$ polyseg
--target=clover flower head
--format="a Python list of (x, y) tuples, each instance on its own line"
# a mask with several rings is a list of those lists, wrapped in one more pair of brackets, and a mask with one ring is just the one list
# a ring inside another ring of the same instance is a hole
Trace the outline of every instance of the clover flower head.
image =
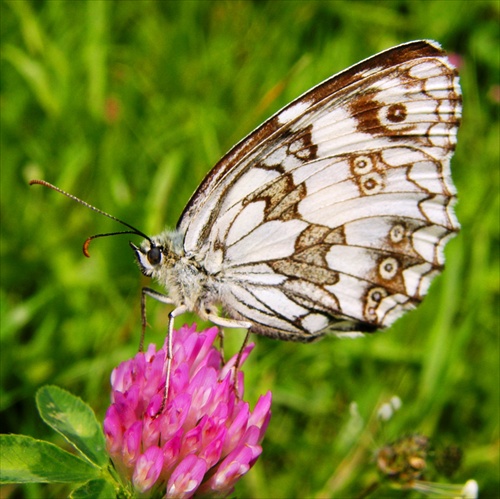
[[(236, 368), (237, 354), (223, 366), (220, 352), (213, 346), (218, 330), (213, 328), (197, 333), (194, 327), (185, 326), (173, 332), (173, 355), (168, 400), (163, 404), (165, 385), (165, 359), (166, 345), (157, 352), (154, 345), (118, 366), (111, 375), (112, 403), (107, 412), (104, 423), (107, 448), (115, 467), (123, 478), (130, 482), (137, 493), (144, 497), (186, 498), (207, 495), (224, 497), (233, 491), (235, 483), (253, 466), (262, 451), (261, 443), (270, 418), (271, 392), (260, 397), (253, 411), (243, 399), (243, 373)], [(240, 365), (245, 361), (253, 348), (251, 343), (242, 352)]]

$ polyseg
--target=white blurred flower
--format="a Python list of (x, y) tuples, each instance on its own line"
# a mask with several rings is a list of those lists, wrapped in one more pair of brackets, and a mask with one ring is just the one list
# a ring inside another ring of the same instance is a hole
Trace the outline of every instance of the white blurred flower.
[(401, 399), (397, 396), (396, 395), (392, 397), (391, 396), (390, 403), (391, 405), (395, 412), (401, 408), (402, 404), (402, 403)]
[(381, 405), (377, 413), (378, 420), (387, 421), (392, 418), (395, 412), (399, 410), (402, 405), (401, 399), (397, 396), (392, 396), (390, 401)]
[(378, 420), (387, 421), (392, 417), (394, 412), (392, 407), (390, 403), (385, 403), (380, 406), (380, 407), (377, 413)]

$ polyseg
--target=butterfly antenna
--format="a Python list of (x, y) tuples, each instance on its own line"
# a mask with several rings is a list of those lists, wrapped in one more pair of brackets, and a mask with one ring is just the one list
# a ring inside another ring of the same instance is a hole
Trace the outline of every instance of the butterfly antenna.
[[(131, 230), (129, 231), (121, 231), (108, 233), (96, 234), (91, 236), (87, 238), (83, 245), (83, 253), (86, 257), (90, 257), (90, 254), (88, 250), (91, 241), (98, 238), (118, 235), (125, 234), (144, 235), (138, 231), (135, 231)], [(145, 237), (149, 240), (150, 240), (147, 236)]]
[(131, 225), (103, 211), (73, 195), (67, 192), (44, 180), (33, 179), (29, 183), (29, 185), (41, 185), (49, 188), (73, 200), (94, 211), (119, 223), (130, 229), (131, 230), (126, 231), (98, 234), (89, 237), (83, 244), (83, 252), (86, 257), (90, 257), (88, 250), (89, 245), (92, 240), (97, 238), (123, 234), (131, 234), (138, 235), (152, 242), (150, 238), (145, 234)]

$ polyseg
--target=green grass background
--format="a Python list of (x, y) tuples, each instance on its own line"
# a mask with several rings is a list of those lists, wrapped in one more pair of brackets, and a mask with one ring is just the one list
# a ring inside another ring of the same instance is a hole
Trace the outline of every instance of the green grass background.
[[(455, 444), (464, 450), (464, 462), (450, 482), (477, 479), (483, 497), (499, 497), (498, 193), (499, 189), (499, 1), (336, 1), (332, 2), (226, 1), (1, 1), (1, 377), (2, 432), (23, 433), (61, 443), (39, 419), (33, 398), (38, 387), (50, 383), (65, 387), (89, 402), (102, 419), (109, 400), (109, 375), (114, 366), (135, 354), (140, 332), (140, 287), (149, 284), (138, 272), (126, 236), (93, 241), (90, 260), (82, 256), (81, 245), (90, 234), (121, 229), (116, 224), (47, 189), (27, 186), (29, 179), (43, 178), (153, 235), (174, 224), (193, 191), (218, 158), (263, 120), (305, 90), (334, 73), (381, 50), (412, 39), (432, 38), (461, 58), (461, 80), (464, 96), (464, 115), (452, 171), (459, 193), (458, 215), (463, 231), (446, 247), (447, 267), (420, 308), (397, 322), (390, 331), (357, 340), (325, 339), (311, 346), (254, 338), (258, 346), (246, 365), (246, 396), (253, 403), (270, 388), (274, 393), (273, 414), (260, 461), (237, 487), (237, 497), (356, 497), (377, 478), (373, 457), (375, 450), (401, 436), (417, 432), (428, 435), (437, 446)], [(1, 497), (65, 497), (68, 488), (37, 486), (3, 488)], [(163, 342), (168, 307), (150, 301), (148, 341)], [(373, 421), (373, 413), (394, 394), (404, 403), (393, 419), (382, 425)], [(420, 497), (414, 492), (395, 491), (383, 486), (374, 497)], [(238, 349), (244, 333), (231, 331), (226, 334), (230, 352)], [(352, 402), (357, 404), (359, 417), (351, 417)], [(176, 324), (197, 320), (184, 315)]]

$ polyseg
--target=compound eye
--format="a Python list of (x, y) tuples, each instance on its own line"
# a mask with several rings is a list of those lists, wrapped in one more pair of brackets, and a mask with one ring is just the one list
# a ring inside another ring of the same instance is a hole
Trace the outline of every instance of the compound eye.
[(161, 259), (162, 251), (160, 247), (153, 246), (147, 253), (147, 258), (150, 264), (152, 265), (156, 265), (160, 263)]

